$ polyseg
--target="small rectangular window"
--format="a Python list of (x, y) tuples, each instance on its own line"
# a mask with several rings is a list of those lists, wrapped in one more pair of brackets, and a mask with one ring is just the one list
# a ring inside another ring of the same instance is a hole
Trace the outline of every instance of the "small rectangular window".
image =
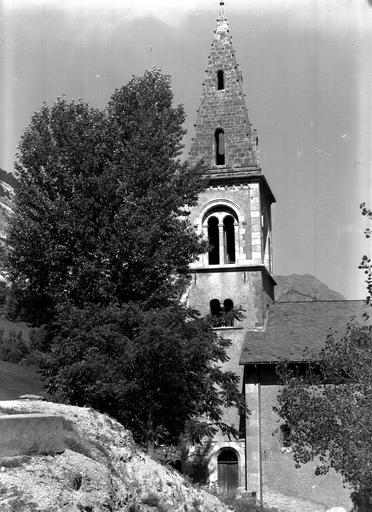
[(216, 158), (216, 165), (225, 165), (225, 135), (223, 130), (219, 128), (215, 132), (215, 136)]
[(217, 73), (217, 89), (219, 90), (223, 90), (225, 87), (224, 73), (223, 70), (218, 70)]

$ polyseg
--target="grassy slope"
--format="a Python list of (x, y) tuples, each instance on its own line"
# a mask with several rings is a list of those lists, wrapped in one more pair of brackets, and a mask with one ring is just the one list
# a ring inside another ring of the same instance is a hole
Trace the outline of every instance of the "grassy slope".
[(43, 386), (40, 375), (34, 369), (23, 366), (2, 361), (0, 361), (0, 400), (10, 400), (15, 399), (19, 396), (25, 394), (35, 394), (43, 396), (47, 396)]
[[(40, 376), (36, 370), (21, 365), (0, 361), (0, 400), (8, 400), (15, 399), (19, 396), (25, 394), (34, 394), (46, 396)], [(30, 328), (23, 322), (14, 323), (0, 316), (0, 329), (4, 331), (6, 337), (12, 330), (16, 333), (22, 332), (23, 339), (28, 340)]]

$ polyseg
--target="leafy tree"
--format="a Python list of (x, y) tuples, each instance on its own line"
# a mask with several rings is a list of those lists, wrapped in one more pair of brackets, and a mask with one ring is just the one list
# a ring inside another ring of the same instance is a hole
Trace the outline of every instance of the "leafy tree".
[(53, 314), (55, 305), (67, 298), (78, 301), (103, 299), (108, 293), (110, 284), (105, 275), (105, 254), (102, 250), (102, 235), (103, 221), (109, 213), (107, 205), (112, 197), (114, 186), (110, 181), (110, 172), (103, 153), (104, 135), (100, 128), (105, 125), (105, 115), (82, 102), (68, 104), (64, 99), (60, 99), (50, 108), (45, 105), (33, 115), (31, 122), (21, 139), (16, 167), (19, 183), (15, 198), (14, 213), (9, 223), (7, 269), (11, 285), (11, 313), (35, 324), (47, 323)]
[(138, 440), (147, 443), (150, 452), (156, 440), (175, 444), (186, 429), (194, 440), (218, 428), (235, 435), (235, 429), (222, 421), (222, 406), (237, 406), (245, 413), (243, 401), (237, 390), (237, 376), (221, 370), (230, 342), (217, 336), (210, 323), (179, 303), (190, 277), (189, 265), (206, 248), (206, 244), (193, 230), (188, 218), (189, 208), (196, 204), (197, 196), (204, 186), (203, 167), (180, 162), (184, 112), (181, 106), (173, 107), (169, 78), (154, 70), (132, 80), (113, 94), (106, 109), (99, 111), (82, 102), (75, 103), (60, 99), (51, 107), (45, 105), (34, 115), (20, 142), (17, 166), (20, 183), (16, 194), (15, 212), (10, 224), (7, 265), (12, 285), (13, 314), (38, 325), (45, 324), (39, 345), (43, 353), (41, 363), (47, 385), (57, 398), (79, 405), (89, 405), (112, 414), (132, 430)]
[[(317, 361), (308, 361), (306, 372), (300, 372), (287, 363), (282, 364), (278, 369), (283, 385), (279, 394), (277, 411), (290, 430), (290, 440), (295, 461), (298, 466), (313, 460), (317, 456), (316, 474), (325, 474), (331, 467), (341, 474), (345, 482), (353, 488), (353, 497), (357, 505), (363, 503), (372, 492), (372, 331), (370, 323), (357, 323), (354, 318), (347, 325), (345, 335), (341, 336), (331, 331)], [(368, 274), (367, 283), (369, 294), (368, 304), (371, 299), (371, 262), (365, 255), (360, 266)], [(371, 218), (370, 210), (365, 210), (367, 215)]]
[(195, 443), (205, 435), (212, 435), (218, 428), (230, 435), (238, 435), (234, 427), (221, 420), (224, 407), (238, 407), (241, 413), (245, 413), (244, 399), (237, 391), (238, 377), (231, 372), (222, 372), (220, 364), (227, 360), (226, 349), (231, 343), (218, 336), (207, 320), (200, 318), (198, 314), (175, 303), (163, 308), (144, 310), (135, 302), (122, 306), (109, 306), (105, 308), (94, 305), (80, 309), (73, 307), (65, 307), (55, 327), (56, 333), (51, 351), (44, 356), (43, 366), (52, 392), (60, 399), (79, 405), (88, 405), (111, 414), (116, 417), (133, 432), (137, 441), (146, 444), (151, 454), (156, 443), (177, 444), (185, 431)]
[(302, 375), (284, 364), (279, 371), (284, 384), (278, 396), (278, 412), (290, 430), (290, 440), (295, 461), (298, 465), (306, 463), (319, 456), (319, 461), (316, 468), (316, 474), (324, 474), (332, 467), (343, 476), (344, 480), (354, 489), (356, 497), (371, 488), (372, 470), (372, 332), (369, 326), (350, 322), (343, 337), (339, 338), (334, 332), (330, 334), (320, 355), (318, 363), (308, 363), (308, 371)]
[(189, 281), (189, 266), (207, 247), (195, 233), (188, 219), (188, 209), (196, 204), (198, 195), (206, 183), (201, 165), (191, 167), (187, 162), (181, 164), (179, 158), (182, 148), (183, 126), (185, 115), (182, 106), (172, 108), (172, 95), (169, 78), (153, 71), (145, 73), (143, 77), (135, 77), (125, 86), (114, 93), (108, 107), (108, 113), (111, 126), (119, 138), (115, 159), (119, 168), (120, 196), (124, 198), (124, 206), (115, 218), (116, 229), (126, 241), (117, 255), (117, 245), (112, 249), (115, 253), (112, 278), (116, 284), (116, 296), (123, 302), (130, 300), (145, 301), (147, 305), (157, 306), (168, 303), (169, 299), (179, 299)]
[[(371, 259), (367, 255), (363, 255), (359, 268), (363, 270), (366, 275), (366, 283), (368, 295), (366, 299), (367, 304), (372, 305), (372, 268)], [(365, 203), (362, 203), (360, 206), (363, 216), (365, 216), (370, 220), (372, 220), (372, 210), (366, 207)], [(371, 229), (367, 228), (365, 232), (366, 239), (371, 237)]]
[(173, 107), (169, 78), (156, 71), (151, 71), (138, 78), (134, 77), (128, 84), (114, 93), (107, 108), (102, 112), (82, 102), (70, 103), (60, 98), (51, 108), (45, 105), (33, 117), (21, 140), (16, 167), (20, 182), (15, 199), (15, 211), (10, 223), (7, 267), (12, 285), (13, 316), (18, 315), (36, 324), (48, 322), (57, 304), (69, 301), (80, 308), (85, 303), (108, 304), (114, 300), (124, 304), (129, 300), (142, 301), (149, 307), (164, 304), (180, 295), (189, 276), (189, 264), (205, 249), (202, 241), (194, 232), (187, 217), (187, 209), (194, 204), (204, 182), (200, 166), (190, 166), (179, 161), (183, 131), (184, 112), (181, 106)]

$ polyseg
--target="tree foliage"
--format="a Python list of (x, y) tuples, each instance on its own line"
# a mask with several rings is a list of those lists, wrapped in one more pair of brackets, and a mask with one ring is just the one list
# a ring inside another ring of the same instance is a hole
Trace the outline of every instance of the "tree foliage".
[[(319, 357), (319, 361), (308, 361), (306, 371), (299, 371), (287, 363), (283, 363), (277, 370), (283, 384), (278, 396), (278, 413), (290, 430), (290, 440), (296, 465), (301, 465), (317, 458), (316, 474), (324, 474), (332, 467), (343, 476), (344, 481), (354, 489), (353, 496), (357, 502), (372, 494), (372, 330), (367, 314), (365, 319), (359, 319), (359, 323), (354, 319), (347, 324), (346, 332), (342, 336), (331, 330)], [(368, 274), (367, 285), (369, 296), (367, 303), (371, 303), (371, 264), (369, 258), (364, 256), (360, 267)], [(361, 207), (364, 215), (372, 216), (363, 203)]]
[(19, 314), (25, 319), (40, 324), (49, 320), (56, 305), (67, 300), (80, 307), (85, 303), (109, 304), (113, 300), (123, 303), (132, 300), (145, 302), (148, 306), (163, 304), (179, 295), (189, 275), (189, 265), (203, 250), (201, 239), (194, 233), (187, 217), (187, 209), (194, 204), (203, 184), (201, 167), (179, 162), (183, 130), (184, 113), (182, 107), (172, 107), (172, 94), (168, 78), (155, 70), (133, 80), (114, 93), (107, 108), (102, 112), (82, 102), (75, 103), (60, 99), (51, 107), (45, 105), (33, 117), (21, 140), (16, 167), (20, 182), (15, 201), (15, 211), (10, 223), (8, 269), (13, 288), (14, 315)]
[(334, 333), (329, 334), (318, 363), (309, 362), (307, 372), (300, 374), (286, 364), (281, 367), (280, 372), (284, 385), (278, 396), (278, 412), (290, 430), (290, 440), (295, 461), (298, 465), (306, 463), (318, 457), (316, 474), (324, 474), (332, 467), (343, 476), (344, 480), (358, 493), (371, 487), (372, 475), (372, 332), (370, 326), (349, 322), (346, 332), (341, 338)]
[(79, 405), (89, 405), (112, 414), (132, 430), (138, 440), (152, 448), (155, 441), (175, 443), (187, 429), (194, 440), (218, 427), (228, 433), (236, 434), (235, 429), (222, 421), (222, 406), (236, 406), (245, 413), (243, 401), (237, 390), (236, 375), (220, 370), (230, 342), (218, 337), (210, 322), (179, 303), (190, 277), (189, 265), (206, 249), (206, 244), (190, 225), (188, 214), (205, 184), (202, 165), (192, 166), (179, 160), (185, 114), (181, 106), (174, 107), (169, 78), (154, 70), (134, 79), (113, 94), (105, 110), (98, 110), (81, 101), (68, 103), (63, 97), (50, 107), (44, 105), (33, 117), (21, 140), (16, 168), (20, 180), (8, 237), (7, 269), (12, 285), (12, 314), (44, 328), (39, 344), (42, 350), (42, 368), (49, 388), (58, 398)]
[(44, 356), (43, 364), (52, 392), (60, 399), (79, 405), (89, 405), (99, 410), (106, 411), (115, 416), (134, 433), (137, 440), (148, 445), (150, 449), (157, 443), (178, 443), (185, 431), (195, 443), (205, 435), (212, 435), (218, 427), (228, 434), (238, 435), (236, 430), (221, 420), (223, 407), (238, 407), (243, 414), (245, 410), (243, 399), (237, 390), (238, 377), (234, 373), (222, 371), (220, 365), (227, 360), (226, 349), (230, 342), (218, 336), (207, 320), (200, 318), (196, 311), (189, 310), (175, 303), (164, 308), (144, 310), (136, 303), (130, 303), (120, 307), (116, 306), (101, 307), (93, 305), (82, 309), (67, 306), (59, 317), (52, 350)]
[[(365, 279), (368, 294), (366, 300), (367, 304), (372, 305), (372, 268), (371, 259), (367, 255), (363, 255), (362, 260), (359, 266), (359, 268), (363, 270), (366, 275), (366, 281)], [(366, 207), (366, 203), (362, 203), (360, 206), (363, 216), (365, 216), (370, 220), (372, 220), (372, 210)], [(371, 238), (371, 229), (366, 227), (365, 234), (366, 238)]]

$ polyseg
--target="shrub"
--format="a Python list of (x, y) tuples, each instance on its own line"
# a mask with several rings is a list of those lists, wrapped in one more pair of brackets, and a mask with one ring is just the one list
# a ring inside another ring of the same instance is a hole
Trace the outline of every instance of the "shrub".
[(28, 342), (24, 340), (21, 330), (17, 334), (14, 330), (9, 331), (9, 335), (4, 337), (4, 330), (0, 330), (0, 360), (7, 361), (13, 363), (20, 363), (24, 357), (28, 354), (30, 350)]
[(218, 487), (208, 488), (208, 492), (216, 496), (234, 512), (277, 512), (276, 508), (270, 508), (262, 506), (258, 503), (254, 497), (249, 496), (242, 494), (239, 490), (225, 491), (218, 489)]
[(0, 467), (9, 468), (15, 468), (20, 467), (30, 462), (32, 457), (24, 455), (20, 455), (22, 456), (2, 457), (0, 460)]
[(32, 328), (29, 333), (28, 353), (24, 356), (20, 362), (26, 366), (31, 367), (40, 368), (44, 357), (44, 352), (46, 348), (47, 342), (47, 338), (46, 334), (45, 329), (41, 328)]
[(163, 512), (167, 512), (170, 510), (169, 509), (165, 504), (161, 503), (160, 497), (153, 493), (149, 493), (148, 495), (142, 498), (142, 504), (147, 505), (150, 507), (156, 508), (158, 511)]
[(0, 281), (0, 305), (5, 305), (7, 297), (8, 292), (8, 288), (7, 284), (3, 281)]
[(32, 329), (29, 335), (29, 339), (24, 339), (22, 331), (11, 330), (5, 336), (4, 329), (0, 329), (0, 360), (18, 364), (22, 364), (29, 367), (39, 368), (43, 357), (43, 351), (46, 337), (43, 329)]

